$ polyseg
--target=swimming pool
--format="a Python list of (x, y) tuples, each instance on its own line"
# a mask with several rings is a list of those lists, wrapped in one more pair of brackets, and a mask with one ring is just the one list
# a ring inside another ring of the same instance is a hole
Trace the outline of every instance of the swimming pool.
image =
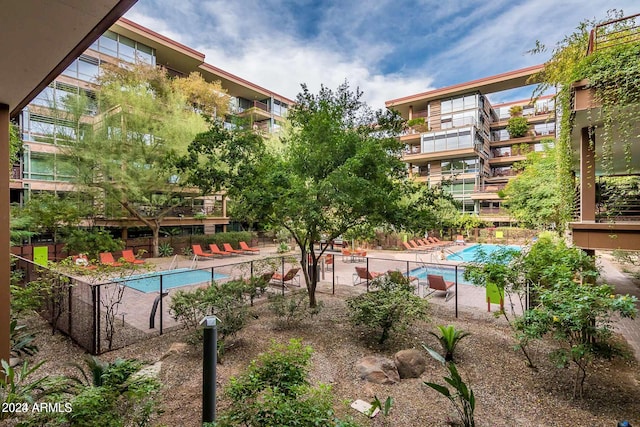
[[(455, 268), (445, 267), (428, 266), (424, 266), (412, 270), (409, 272), (409, 276), (417, 277), (420, 282), (426, 281), (428, 274), (431, 274), (443, 276), (444, 280), (447, 281), (455, 282), (456, 278), (456, 273)], [(472, 284), (465, 281), (463, 277), (464, 269), (458, 266), (457, 272), (458, 280), (458, 284)]]
[[(154, 272), (131, 276), (119, 279), (114, 281), (122, 283), (128, 287), (147, 293), (160, 291), (160, 281), (162, 276), (162, 286), (163, 290), (201, 283), (207, 283), (211, 281), (212, 277), (210, 270), (194, 270), (186, 268), (178, 269)], [(228, 277), (227, 275), (215, 273), (214, 280), (220, 280)]]
[(466, 248), (461, 251), (449, 255), (445, 258), (450, 261), (474, 262), (478, 254), (479, 250), (482, 250), (485, 254), (490, 255), (499, 250), (504, 249), (512, 249), (520, 251), (521, 247), (520, 246), (510, 245), (481, 244), (477, 244)]

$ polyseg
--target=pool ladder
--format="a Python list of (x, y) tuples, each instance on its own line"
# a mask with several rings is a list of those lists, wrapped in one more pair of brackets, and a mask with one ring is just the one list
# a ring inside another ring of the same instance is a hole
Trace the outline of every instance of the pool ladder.
[(177, 268), (178, 262), (178, 255), (174, 255), (174, 256), (171, 262), (169, 268), (168, 266), (168, 270), (172, 270)]

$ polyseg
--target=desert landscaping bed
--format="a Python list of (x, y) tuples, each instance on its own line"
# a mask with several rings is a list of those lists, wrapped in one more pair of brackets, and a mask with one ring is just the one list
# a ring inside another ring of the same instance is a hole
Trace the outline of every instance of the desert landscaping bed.
[[(275, 318), (264, 303), (256, 305), (249, 325), (232, 340), (218, 369), (218, 381), (221, 388), (228, 383), (230, 377), (241, 372), (258, 353), (267, 349), (271, 340), (286, 342), (292, 338), (299, 338), (314, 349), (311, 368), (311, 381), (331, 384), (334, 397), (334, 406), (340, 416), (352, 416), (363, 425), (372, 425), (372, 421), (350, 408), (348, 404), (356, 399), (371, 401), (376, 396), (382, 400), (389, 396), (394, 398), (390, 426), (445, 426), (448, 418), (455, 419), (455, 412), (447, 400), (423, 385), (423, 381), (443, 383), (444, 369), (436, 360), (427, 357), (427, 371), (419, 379), (404, 379), (393, 385), (372, 384), (360, 379), (355, 365), (361, 358), (371, 355), (393, 356), (396, 351), (412, 347), (421, 348), (422, 343), (438, 349), (435, 339), (427, 333), (439, 324), (451, 324), (472, 334), (460, 342), (457, 351), (457, 363), (462, 376), (473, 388), (477, 398), (476, 421), (481, 426), (611, 426), (621, 419), (629, 419), (633, 425), (640, 412), (640, 370), (633, 356), (596, 362), (587, 380), (584, 399), (572, 400), (573, 370), (555, 368), (545, 355), (552, 343), (540, 343), (533, 347), (533, 354), (538, 366), (537, 372), (527, 368), (521, 355), (513, 349), (514, 342), (505, 321), (479, 310), (461, 311), (457, 320), (450, 309), (433, 303), (430, 322), (417, 324), (402, 337), (393, 339), (384, 349), (370, 345), (360, 330), (354, 329), (346, 320), (346, 305), (342, 297), (322, 294), (319, 298), (324, 306), (320, 314), (294, 329), (280, 330), (275, 328)], [(189, 334), (180, 329), (103, 355), (102, 359), (135, 358), (150, 362), (162, 361), (161, 380), (164, 385), (162, 406), (165, 411), (154, 424), (173, 426), (198, 426), (201, 415), (202, 346), (184, 344)], [(47, 324), (35, 318), (28, 323), (36, 325), (39, 347), (38, 360), (47, 360), (41, 373), (58, 374), (72, 371), (67, 362), (82, 360), (83, 351), (61, 335), (52, 335)], [(227, 404), (224, 393), (219, 392), (218, 410), (223, 410)]]

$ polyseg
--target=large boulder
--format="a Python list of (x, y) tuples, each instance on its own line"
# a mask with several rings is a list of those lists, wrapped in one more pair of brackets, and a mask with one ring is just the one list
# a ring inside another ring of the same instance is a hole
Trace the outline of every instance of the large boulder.
[(426, 369), (427, 362), (423, 352), (416, 349), (408, 349), (397, 352), (394, 356), (394, 361), (401, 379), (410, 378), (419, 378)]
[(380, 384), (394, 384), (400, 381), (400, 377), (393, 361), (387, 358), (379, 356), (368, 356), (358, 361), (356, 366), (361, 378), (373, 383)]

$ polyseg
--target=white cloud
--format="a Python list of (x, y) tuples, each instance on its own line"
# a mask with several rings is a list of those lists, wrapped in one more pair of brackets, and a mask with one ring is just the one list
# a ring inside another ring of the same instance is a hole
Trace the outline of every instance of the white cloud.
[[(346, 79), (354, 89), (358, 85), (373, 108), (382, 108), (385, 101), (433, 89), (434, 81), (440, 87), (544, 62), (547, 57), (534, 57), (525, 53), (538, 39), (552, 46), (585, 18), (602, 17), (609, 7), (607, 0), (567, 0), (563, 2), (552, 0), (531, 0), (513, 3), (506, 0), (483, 1), (477, 0), (462, 3), (433, 0), (405, 1), (401, 0), (357, 1), (325, 0), (320, 4), (315, 1), (247, 0), (232, 2), (221, 0), (140, 0), (127, 17), (164, 35), (204, 53), (208, 63), (289, 98), (295, 98), (303, 82), (315, 93), (322, 84), (334, 89)], [(618, 4), (629, 14), (636, 0), (619, 0)]]

